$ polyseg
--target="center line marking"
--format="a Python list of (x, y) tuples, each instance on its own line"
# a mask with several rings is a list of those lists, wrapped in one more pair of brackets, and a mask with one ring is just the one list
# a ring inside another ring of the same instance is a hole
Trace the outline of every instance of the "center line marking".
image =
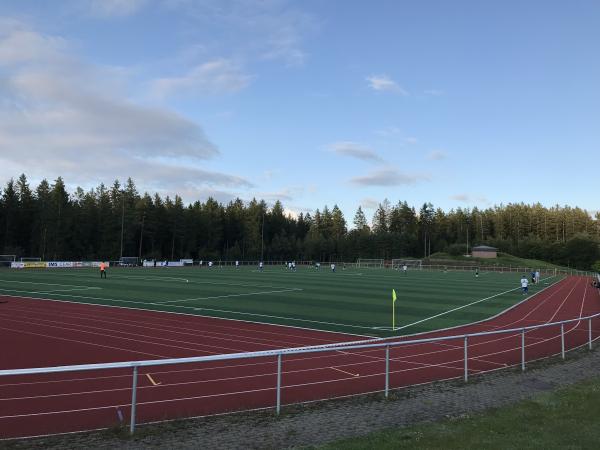
[(150, 374), (146, 374), (146, 376), (152, 384), (154, 386), (158, 386), (162, 384), (163, 383), (159, 383), (155, 382), (155, 381)]
[(358, 377), (361, 375), (352, 373), (336, 368), (337, 367), (329, 367), (330, 369), (338, 371), (348, 375), (350, 375), (354, 377)]

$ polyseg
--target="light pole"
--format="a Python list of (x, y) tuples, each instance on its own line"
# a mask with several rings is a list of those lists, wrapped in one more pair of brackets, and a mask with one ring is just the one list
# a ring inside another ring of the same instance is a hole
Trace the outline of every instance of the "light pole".
[[(143, 237), (143, 233), (145, 217), (145, 213), (144, 211), (142, 218), (140, 235), (139, 252), (138, 256), (138, 260), (142, 260), (141, 259), (142, 249)], [(138, 262), (139, 265), (139, 261)]]
[(122, 195), (122, 212), (121, 229), (120, 250), (120, 260), (122, 261), (123, 256), (123, 252), (124, 232), (124, 210), (125, 190), (121, 191)]
[(264, 228), (265, 214), (263, 210), (262, 221), (261, 242), (261, 261), (264, 261)]

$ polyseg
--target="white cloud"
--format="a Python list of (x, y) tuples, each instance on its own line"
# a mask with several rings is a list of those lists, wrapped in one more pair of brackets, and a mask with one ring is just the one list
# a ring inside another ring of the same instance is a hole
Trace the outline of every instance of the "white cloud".
[(382, 91), (395, 93), (401, 95), (408, 95), (408, 92), (399, 86), (396, 81), (395, 81), (386, 75), (373, 75), (366, 78), (370, 88), (377, 91)]
[(378, 130), (376, 130), (375, 133), (376, 134), (383, 137), (389, 137), (396, 136), (402, 133), (401, 129), (395, 126), (391, 126)]
[(446, 158), (447, 157), (446, 153), (440, 150), (434, 150), (427, 155), (427, 159), (432, 160), (442, 160)]
[(410, 174), (401, 172), (395, 169), (381, 169), (372, 172), (365, 176), (355, 177), (350, 180), (351, 183), (362, 186), (386, 186), (411, 185), (421, 181), (425, 181), (429, 179), (428, 176), (421, 174)]
[(450, 199), (458, 201), (464, 203), (481, 203), (488, 204), (489, 202), (486, 197), (480, 196), (476, 196), (474, 197), (468, 194), (458, 194), (450, 196)]
[[(208, 140), (200, 126), (176, 113), (163, 108), (151, 108), (128, 101), (125, 90), (119, 90), (120, 81), (110, 77), (113, 71), (85, 64), (70, 56), (68, 44), (62, 39), (44, 35), (31, 30), (19, 22), (0, 22), (0, 70), (4, 74), (0, 84), (0, 178), (8, 178), (24, 171), (32, 178), (55, 177), (61, 175), (68, 181), (86, 186), (132, 176), (143, 188), (176, 191), (180, 188), (200, 190), (215, 186), (249, 188), (252, 184), (244, 178), (206, 169), (203, 162), (219, 154), (217, 147)], [(22, 54), (14, 53), (14, 48), (23, 49)]]
[(193, 68), (184, 75), (179, 77), (161, 78), (154, 81), (151, 88), (155, 96), (160, 98), (178, 94), (194, 95), (215, 94), (226, 94), (238, 92), (248, 86), (252, 77), (244, 73), (239, 65), (232, 61), (221, 58), (198, 65)]
[(365, 209), (376, 209), (378, 206), (380, 202), (378, 200), (371, 198), (364, 198), (360, 200), (360, 205)]
[(147, 0), (88, 0), (86, 6), (88, 9), (89, 14), (102, 18), (115, 17), (122, 17), (131, 15), (137, 13), (147, 2)]
[(202, 0), (162, 0), (168, 8), (183, 11), (194, 25), (185, 33), (193, 39), (196, 34), (207, 40), (203, 33), (208, 30), (217, 37), (218, 45), (235, 48), (235, 54), (244, 54), (254, 59), (263, 60), (281, 61), (287, 66), (302, 66), (308, 57), (303, 47), (304, 39), (319, 27), (319, 21), (313, 16), (299, 9), (287, 0)]
[(343, 141), (341, 142), (337, 142), (329, 145), (328, 148), (335, 153), (339, 155), (352, 157), (363, 160), (382, 162), (383, 160), (375, 151), (370, 148), (354, 142), (348, 141)]

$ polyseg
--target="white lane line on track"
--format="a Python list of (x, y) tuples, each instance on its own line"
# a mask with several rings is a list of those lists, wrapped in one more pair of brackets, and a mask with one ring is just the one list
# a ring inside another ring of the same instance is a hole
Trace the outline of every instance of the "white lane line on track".
[(336, 367), (330, 367), (328, 368), (348, 375), (355, 377), (359, 377), (360, 375), (361, 374), (356, 374), (349, 372), (343, 370)]
[[(37, 320), (46, 320), (56, 323), (53, 317), (58, 316), (59, 320), (65, 324), (64, 319), (70, 319), (81, 322), (82, 321), (88, 322), (88, 324), (82, 323), (73, 324), (81, 327), (96, 328), (89, 323), (96, 323), (114, 325), (120, 325), (138, 329), (156, 331), (178, 335), (200, 337), (212, 340), (229, 341), (238, 342), (242, 341), (266, 348), (274, 348), (278, 349), (285, 345), (292, 346), (302, 346), (306, 343), (281, 340), (266, 339), (254, 336), (251, 338), (247, 335), (235, 335), (230, 332), (226, 333), (214, 331), (200, 330), (170, 324), (155, 322), (143, 322), (121, 318), (114, 318), (110, 320), (100, 317), (74, 313), (67, 314), (63, 312), (38, 311), (27, 308), (16, 308), (11, 304), (10, 313), (17, 312), (23, 314), (30, 314), (35, 315)], [(40, 314), (49, 317), (48, 319), (40, 319)], [(329, 340), (322, 340), (329, 343)], [(220, 348), (215, 345), (214, 348)]]

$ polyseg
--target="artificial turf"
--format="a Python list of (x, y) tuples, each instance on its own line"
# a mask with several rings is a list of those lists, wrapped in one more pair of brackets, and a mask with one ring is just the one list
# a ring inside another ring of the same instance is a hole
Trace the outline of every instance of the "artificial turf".
[[(0, 294), (54, 299), (141, 309), (176, 312), (284, 325), (370, 336), (387, 336), (413, 333), (455, 326), (488, 318), (522, 300), (519, 281), (523, 274), (512, 272), (483, 272), (476, 278), (473, 272), (410, 270), (405, 274), (391, 269), (339, 269), (334, 273), (329, 270), (300, 267), (294, 273), (281, 266), (267, 266), (262, 273), (253, 267), (233, 268), (109, 268), (107, 279), (101, 279), (97, 269), (7, 269), (0, 271)], [(557, 281), (557, 277), (543, 278), (541, 285), (530, 285), (530, 295)], [(392, 288), (397, 292), (396, 313), (396, 331), (392, 331)], [(473, 303), (477, 303), (451, 312), (447, 311)]]

